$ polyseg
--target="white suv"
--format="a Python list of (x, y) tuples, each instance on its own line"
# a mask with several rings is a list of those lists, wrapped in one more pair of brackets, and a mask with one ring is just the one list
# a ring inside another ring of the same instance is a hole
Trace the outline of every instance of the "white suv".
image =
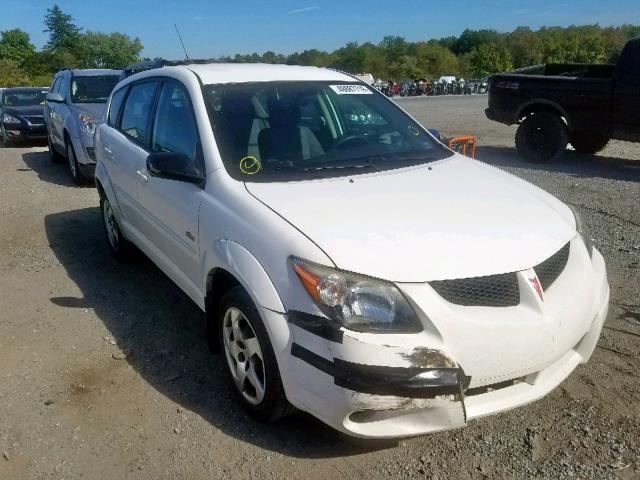
[(95, 130), (96, 176), (109, 246), (117, 257), (124, 257), (131, 242), (141, 249), (206, 313), (210, 342), (224, 351), (227, 378), (243, 407), (260, 420), (274, 420), (296, 408), (309, 412), (338, 430), (360, 437), (400, 437), (464, 426), (468, 420), (526, 404), (547, 394), (592, 354), (607, 315), (609, 290), (603, 257), (592, 245), (588, 231), (575, 212), (554, 197), (516, 177), (448, 150), (395, 104), (365, 84), (334, 71), (309, 67), (166, 62), (122, 80), (113, 91), (105, 121)]

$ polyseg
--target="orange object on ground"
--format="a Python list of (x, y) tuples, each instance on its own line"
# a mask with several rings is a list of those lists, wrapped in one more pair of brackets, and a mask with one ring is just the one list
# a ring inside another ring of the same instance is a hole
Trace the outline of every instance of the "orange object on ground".
[[(449, 148), (457, 152), (470, 157), (471, 158), (475, 158), (475, 152), (477, 141), (477, 137), (470, 135), (462, 136), (451, 138), (448, 143)], [(470, 150), (468, 155), (468, 150)]]

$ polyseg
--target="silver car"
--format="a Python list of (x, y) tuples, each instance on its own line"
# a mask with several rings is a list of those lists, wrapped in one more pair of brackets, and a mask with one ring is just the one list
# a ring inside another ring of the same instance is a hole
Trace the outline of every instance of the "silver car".
[(93, 142), (93, 137), (96, 123), (101, 117), (112, 89), (119, 80), (122, 72), (120, 70), (106, 69), (73, 70), (67, 69), (59, 72), (55, 75), (49, 93), (46, 98), (44, 112), (50, 156), (53, 163), (60, 163), (66, 160), (72, 180), (77, 184), (82, 184), (93, 178), (96, 165)]

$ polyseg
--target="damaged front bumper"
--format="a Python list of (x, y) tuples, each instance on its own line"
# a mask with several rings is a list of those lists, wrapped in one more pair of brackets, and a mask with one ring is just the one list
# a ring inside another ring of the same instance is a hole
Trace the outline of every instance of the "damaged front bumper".
[[(558, 305), (569, 307), (565, 290), (576, 286), (560, 281), (548, 299), (549, 308), (563, 314), (564, 326), (554, 331), (555, 342), (552, 355), (529, 368), (516, 368), (508, 359), (502, 371), (494, 371), (495, 380), (491, 380), (483, 369), (490, 364), (486, 344), (478, 343), (476, 350), (465, 355), (458, 349), (460, 341), (436, 330), (429, 329), (417, 334), (370, 334), (331, 329), (317, 317), (290, 311), (286, 316), (262, 309), (262, 315), (285, 317), (292, 334), (275, 349), (287, 398), (297, 407), (312, 414), (331, 426), (350, 435), (368, 438), (390, 438), (420, 435), (464, 426), (469, 420), (519, 407), (540, 399), (557, 387), (579, 364), (587, 361), (595, 348), (608, 312), (609, 290), (602, 256), (595, 250), (593, 259), (594, 275), (578, 289), (586, 295), (573, 300), (574, 319)], [(586, 300), (587, 291), (591, 291), (592, 306), (581, 310), (574, 307)], [(576, 330), (578, 324), (585, 325), (577, 336), (562, 336), (563, 332)], [(513, 339), (501, 337), (495, 333), (498, 344), (518, 343)], [(514, 359), (521, 347), (521, 342), (508, 352)], [(478, 323), (478, 329), (487, 330), (491, 326)], [(583, 321), (590, 310), (588, 322)]]

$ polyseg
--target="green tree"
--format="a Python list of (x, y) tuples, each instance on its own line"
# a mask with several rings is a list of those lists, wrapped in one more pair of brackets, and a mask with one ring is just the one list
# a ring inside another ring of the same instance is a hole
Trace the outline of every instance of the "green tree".
[(420, 76), (432, 78), (436, 78), (445, 75), (457, 75), (459, 72), (459, 63), (457, 58), (451, 51), (437, 43), (432, 43), (422, 42), (417, 45), (417, 60), (420, 71)]
[(20, 68), (20, 64), (16, 61), (11, 59), (0, 59), (0, 84), (4, 87), (14, 87), (28, 85), (29, 83), (29, 79), (25, 72)]
[(365, 52), (359, 46), (357, 42), (350, 42), (344, 47), (335, 51), (336, 59), (333, 65), (334, 67), (348, 72), (354, 74), (362, 73), (365, 62)]
[(506, 71), (513, 68), (511, 56), (507, 48), (501, 45), (491, 44), (482, 44), (472, 50), (469, 54), (469, 60), (471, 71), (470, 73), (477, 77), (483, 77)]
[(78, 49), (80, 65), (85, 68), (115, 68), (122, 67), (137, 62), (143, 46), (138, 38), (133, 39), (124, 34), (115, 32), (110, 34), (89, 31), (81, 37), (80, 47)]
[(48, 8), (44, 21), (45, 28), (42, 32), (49, 33), (49, 39), (45, 48), (53, 52), (64, 50), (74, 51), (77, 47), (80, 36), (81, 29), (74, 24), (72, 16), (63, 12), (56, 3), (52, 8)]
[(30, 56), (35, 53), (35, 46), (31, 44), (29, 34), (19, 29), (14, 29), (0, 32), (0, 59), (4, 59), (13, 60), (21, 64)]

